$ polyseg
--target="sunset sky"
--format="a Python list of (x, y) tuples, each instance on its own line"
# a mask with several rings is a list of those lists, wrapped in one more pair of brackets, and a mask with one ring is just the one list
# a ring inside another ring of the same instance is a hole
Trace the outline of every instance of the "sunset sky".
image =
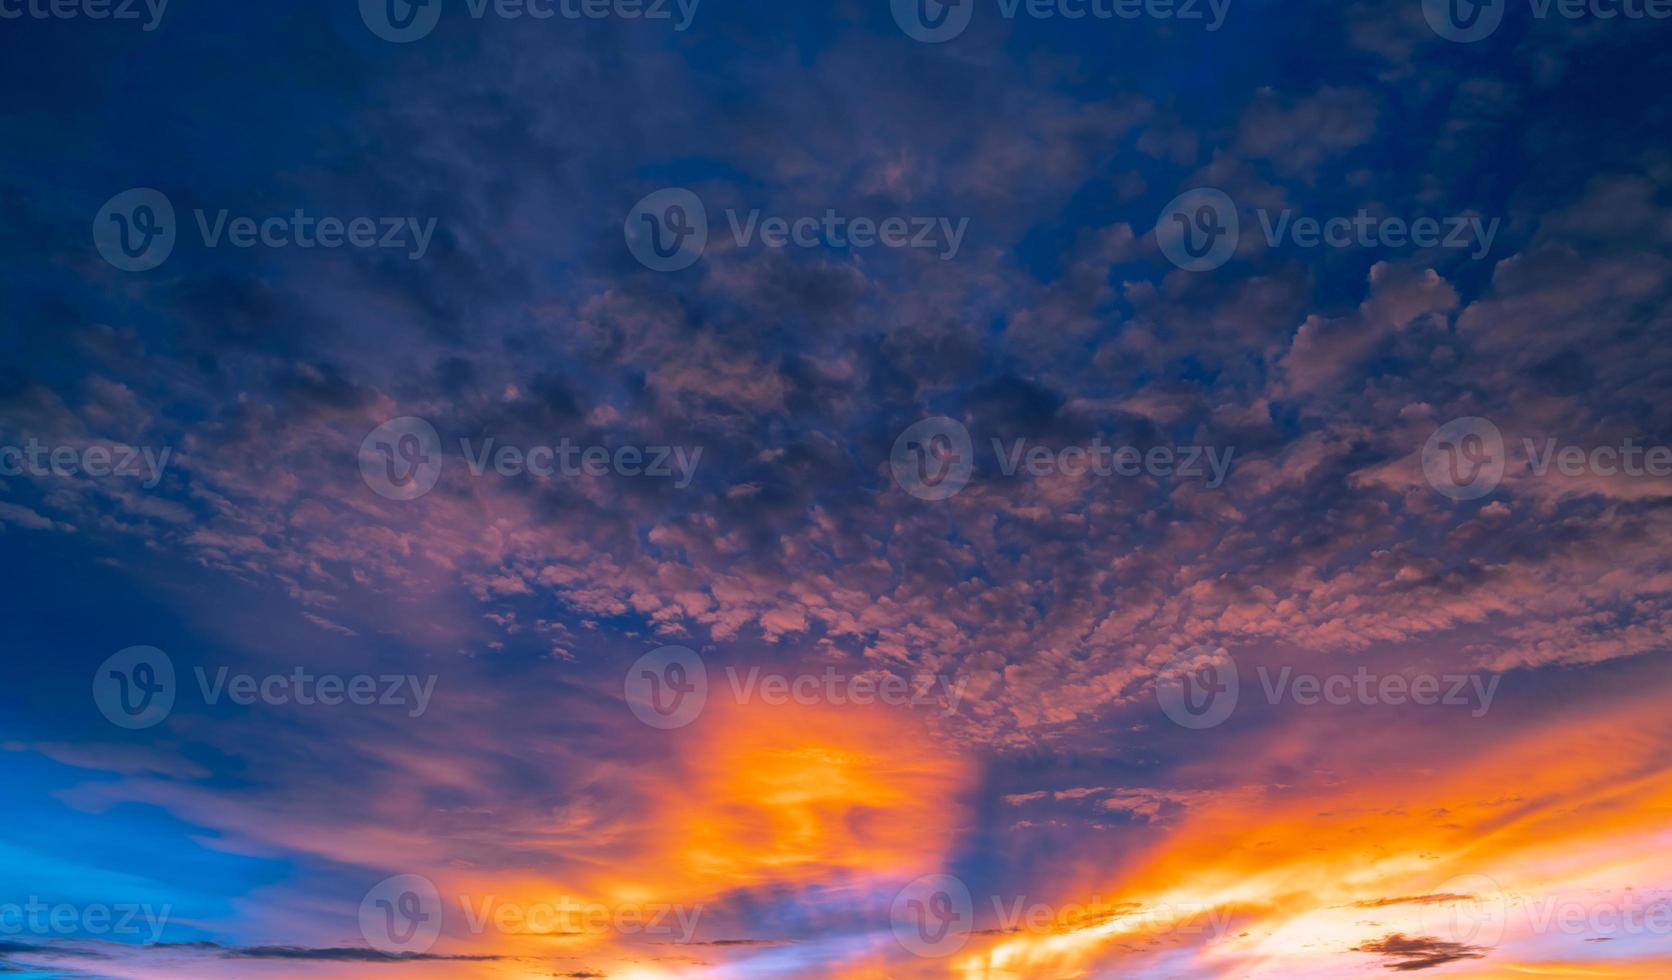
[(0, 589), (0, 976), (26, 978), (1009, 978), (1672, 977), (1672, 22), (1603, 0), (1571, 17), (1543, 3), (1398, 0), (1034, 0), (705, 0), (134, 2), (131, 17), (93, 18), (100, 0), (0, 0), (0, 540), (14, 561)]

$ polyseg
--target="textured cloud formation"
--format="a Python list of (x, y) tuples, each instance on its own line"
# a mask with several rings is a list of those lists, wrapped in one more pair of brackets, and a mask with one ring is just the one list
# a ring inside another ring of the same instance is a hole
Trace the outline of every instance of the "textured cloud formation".
[[(987, 16), (946, 46), (909, 42), (878, 3), (705, 5), (687, 34), (627, 21), (477, 21), (452, 8), (422, 44), (381, 44), (347, 5), (180, 12), (143, 40), (51, 22), (17, 24), (0, 75), (20, 97), (6, 107), (0, 320), (14, 355), (0, 371), (0, 445), (169, 450), (157, 478), (0, 474), (0, 534), (20, 556), (5, 592), (16, 683), (0, 704), (17, 848), (3, 895), (176, 904), (165, 942), (141, 949), (80, 934), (8, 938), (0, 967), (136, 977), (250, 973), (361, 976), (385, 969), (355, 923), (366, 890), (394, 873), (432, 878), (451, 915), (433, 953), (399, 964), (416, 976), (1339, 975), (1344, 971), (1588, 970), (1654, 976), (1665, 933), (1525, 928), (1527, 909), (1619, 907), (1672, 884), (1660, 859), (1672, 485), (1666, 476), (1538, 471), (1553, 449), (1670, 445), (1672, 241), (1663, 26), (1535, 21), (1468, 51), (1435, 38), (1416, 3), (1309, 4), (1281, 19), (1245, 8), (1208, 38), (1160, 21), (1065, 24)], [(192, 212), (282, 216), (294, 211), (436, 217), (428, 253), (207, 248)], [(734, 242), (728, 215), (968, 218), (960, 254)], [(209, 703), (197, 677), (231, 673), (434, 676), (429, 709)], [(1502, 219), (1493, 248), (1306, 248), (1265, 239), (1261, 223), (1288, 209), (1298, 215)], [(700, 448), (688, 486), (650, 477), (473, 474), (493, 445)], [(621, 931), (472, 930), (454, 911), (558, 901), (703, 909), (688, 943)], [(86, 235), (101, 202), (128, 186), (157, 186), (176, 206), (182, 239), (167, 264), (143, 276), (112, 269)], [(1498, 694), (1486, 705), (1305, 704), (1265, 693), (1282, 673), (1469, 676)], [(107, 726), (86, 693), (95, 666), (136, 643), (166, 648), (181, 680), (179, 704), (154, 730)], [(689, 187), (709, 210), (710, 246), (691, 270), (658, 275), (634, 263), (620, 232), (632, 203), (661, 186)], [(698, 650), (709, 670), (709, 706), (691, 727), (661, 732), (636, 721), (621, 698), (629, 664), (667, 642)], [(1016, 441), (1044, 448), (1204, 446), (1229, 454), (1225, 481), (1003, 467)], [(1162, 205), (1198, 185), (1221, 188), (1239, 207), (1241, 244), (1213, 274), (1175, 269), (1155, 242)], [(1223, 728), (1188, 732), (1157, 710), (1156, 676), (1195, 646), (1227, 650), (1242, 670), (1242, 702)], [(974, 895), (969, 944), (945, 957), (912, 956), (890, 931), (898, 890), (924, 874), (955, 874)], [(912, 497), (889, 469), (895, 437), (928, 416), (955, 418), (973, 437), (972, 482), (945, 502)], [(356, 457), (368, 432), (402, 415), (428, 419), (441, 436), (438, 486), (412, 502), (373, 493)], [(1438, 427), (1463, 416), (1491, 419), (1506, 446), (1503, 480), (1490, 496), (1457, 502), (1424, 477), (1423, 449)], [(770, 704), (735, 693), (748, 671), (957, 685), (957, 704)], [(1492, 879), (1513, 911), (1498, 942), (1434, 931), (1448, 878)], [(1043, 902), (1037, 929), (1004, 913)]]

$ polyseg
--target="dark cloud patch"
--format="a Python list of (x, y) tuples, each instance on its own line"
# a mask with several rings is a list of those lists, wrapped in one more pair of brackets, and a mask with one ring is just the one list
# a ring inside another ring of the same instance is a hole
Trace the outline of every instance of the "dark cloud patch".
[(1391, 906), (1407, 904), (1417, 904), (1422, 905), (1449, 902), (1465, 901), (1470, 900), (1472, 896), (1444, 893), (1436, 894), (1367, 900), (1353, 903), (1350, 907), (1357, 908), (1381, 908)]
[(1399, 933), (1393, 933), (1380, 940), (1368, 942), (1353, 948), (1352, 951), (1379, 955), (1389, 959), (1384, 968), (1395, 971), (1410, 972), (1429, 969), (1464, 960), (1485, 958), (1486, 947), (1450, 942), (1431, 937), (1408, 937)]

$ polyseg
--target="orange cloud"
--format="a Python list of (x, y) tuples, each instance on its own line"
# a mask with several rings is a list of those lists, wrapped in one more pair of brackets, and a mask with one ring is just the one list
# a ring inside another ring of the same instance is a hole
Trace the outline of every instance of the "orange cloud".
[[(1474, 750), (1439, 730), (1377, 730), (1349, 740), (1321, 731), (1292, 730), (1263, 746), (1245, 745), (1210, 768), (1229, 786), (1280, 767), (1303, 776), (1260, 793), (1204, 793), (1162, 843), (1103, 893), (1149, 910), (1064, 933), (1003, 936), (959, 959), (956, 970), (965, 977), (1071, 976), (1132, 957), (1135, 940), (1179, 939), (1178, 924), (1208, 909), (1236, 924), (1222, 939), (1194, 938), (1191, 970), (1206, 974), (1326, 976), (1367, 963), (1414, 963), (1428, 957), (1462, 970), (1479, 946), (1485, 971), (1499, 959), (1539, 963), (1552, 943), (1579, 949), (1588, 915), (1605, 903), (1632, 902), (1632, 890), (1672, 884), (1672, 859), (1659, 842), (1672, 812), (1672, 770), (1666, 763), (1672, 728), (1661, 694), (1618, 706), (1605, 717), (1554, 715), (1498, 744)], [(1565, 934), (1552, 922), (1554, 911), (1573, 911), (1578, 927)], [(1082, 868), (1064, 873), (1083, 881)], [(1470, 892), (1468, 900), (1441, 893)]]

